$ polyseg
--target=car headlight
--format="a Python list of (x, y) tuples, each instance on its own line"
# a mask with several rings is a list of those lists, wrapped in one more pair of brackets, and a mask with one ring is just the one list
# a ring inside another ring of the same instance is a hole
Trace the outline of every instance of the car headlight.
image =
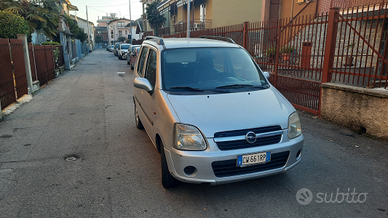
[(293, 112), (289, 117), (288, 126), (288, 138), (291, 139), (295, 138), (301, 135), (302, 131), (301, 128), (301, 124), (297, 112)]
[(207, 148), (207, 144), (202, 135), (200, 131), (195, 126), (184, 124), (180, 124), (176, 123), (174, 126), (174, 132), (175, 138), (174, 143), (174, 147), (181, 150), (204, 150)]

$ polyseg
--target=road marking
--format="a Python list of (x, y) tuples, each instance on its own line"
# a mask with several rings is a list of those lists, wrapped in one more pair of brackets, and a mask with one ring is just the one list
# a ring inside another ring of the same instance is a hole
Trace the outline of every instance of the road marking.
[(125, 72), (117, 72), (117, 74), (125, 74)]

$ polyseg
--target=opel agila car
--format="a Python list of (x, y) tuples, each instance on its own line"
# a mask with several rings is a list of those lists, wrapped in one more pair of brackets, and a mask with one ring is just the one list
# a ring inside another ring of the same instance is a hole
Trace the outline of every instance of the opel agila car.
[(213, 185), (257, 178), (282, 173), (292, 168), (300, 162), (304, 140), (298, 115), (294, 107), (268, 82), (269, 74), (263, 72), (245, 49), (232, 41), (203, 38), (164, 39), (156, 37), (147, 37), (141, 47), (135, 71), (134, 88), (133, 95), (135, 120), (137, 128), (145, 130), (161, 155), (162, 185), (166, 188), (175, 187), (179, 181), (199, 184), (204, 183)]

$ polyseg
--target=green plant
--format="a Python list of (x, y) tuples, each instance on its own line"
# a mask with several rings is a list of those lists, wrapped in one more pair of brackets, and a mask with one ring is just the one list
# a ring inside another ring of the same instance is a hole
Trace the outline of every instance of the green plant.
[(41, 45), (62, 45), (60, 43), (56, 42), (42, 42)]
[(158, 35), (158, 28), (162, 27), (164, 24), (166, 20), (166, 18), (160, 12), (157, 8), (158, 4), (160, 4), (160, 2), (159, 1), (155, 1), (150, 4), (147, 4), (146, 9), (146, 15), (149, 25), (155, 30), (155, 34)]
[[(350, 43), (344, 47), (347, 49), (348, 49), (348, 51), (352, 49), (352, 47), (356, 46), (356, 44), (354, 43)], [(358, 47), (357, 47), (355, 51), (357, 52), (355, 53), (361, 54), (361, 52), (359, 52)]]
[(281, 51), (283, 52), (281, 53), (289, 54), (293, 52), (294, 51), (294, 47), (292, 46), (284, 46)]
[(270, 48), (265, 51), (267, 55), (267, 56), (271, 56), (276, 55), (277, 52), (275, 47), (272, 47)]
[(29, 34), (29, 28), (26, 20), (22, 17), (18, 15), (8, 11), (1, 11), (0, 9), (0, 38), (17, 38), (17, 34)]
[(27, 22), (28, 27), (31, 34), (35, 31), (40, 33), (44, 33), (48, 37), (52, 39), (57, 35), (58, 21), (58, 14), (60, 14), (61, 10), (58, 5), (57, 0), (41, 0), (37, 1), (23, 0), (2, 0), (0, 4), (1, 9), (17, 14), (24, 18)]
[(53, 52), (54, 54), (54, 59), (56, 64), (58, 65), (58, 60), (60, 52), (58, 48), (57, 46)]

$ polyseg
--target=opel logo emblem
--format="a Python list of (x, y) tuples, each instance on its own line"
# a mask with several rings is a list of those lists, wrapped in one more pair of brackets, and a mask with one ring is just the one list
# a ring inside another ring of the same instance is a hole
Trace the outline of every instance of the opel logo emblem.
[(251, 144), (255, 143), (257, 139), (256, 134), (254, 132), (250, 131), (251, 132), (248, 132), (245, 136), (246, 141)]

